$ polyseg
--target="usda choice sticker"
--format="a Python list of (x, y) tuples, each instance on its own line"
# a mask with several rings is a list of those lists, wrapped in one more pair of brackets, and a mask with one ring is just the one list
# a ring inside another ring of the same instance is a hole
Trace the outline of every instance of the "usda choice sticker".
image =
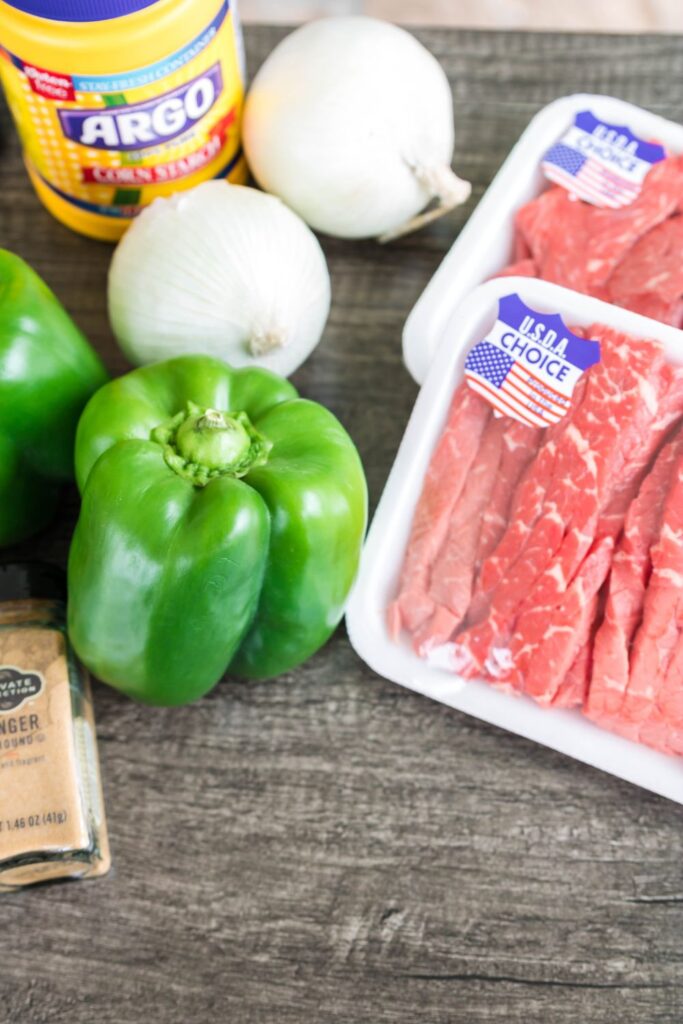
[(469, 351), (465, 365), (465, 378), (470, 387), (485, 398), (499, 415), (506, 415), (529, 425), (546, 427), (561, 420), (570, 408), (572, 393), (582, 373), (600, 360), (600, 343), (574, 334), (567, 328), (559, 314), (543, 314), (532, 309), (514, 292), (499, 299), (497, 319), (486, 336)]
[(664, 159), (666, 155), (663, 146), (637, 138), (626, 125), (615, 125), (599, 120), (588, 110), (576, 114), (573, 126), (546, 152), (541, 165), (545, 177), (563, 187), (573, 195), (599, 207), (619, 208), (631, 204), (638, 195), (646, 176), (654, 164)]

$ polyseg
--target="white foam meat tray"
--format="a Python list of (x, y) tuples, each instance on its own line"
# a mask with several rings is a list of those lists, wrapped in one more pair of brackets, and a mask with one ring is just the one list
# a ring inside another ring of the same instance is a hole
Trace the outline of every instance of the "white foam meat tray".
[(515, 214), (518, 209), (543, 191), (548, 185), (540, 166), (543, 155), (572, 124), (576, 113), (588, 109), (601, 119), (614, 124), (626, 124), (640, 137), (661, 142), (670, 153), (683, 153), (683, 127), (639, 107), (613, 97), (593, 94), (573, 94), (553, 101), (536, 114), (515, 145), (408, 317), (403, 332), (403, 357), (408, 370), (418, 383), (423, 383), (450, 313), (466, 294), (510, 263), (512, 256)]
[(683, 759), (671, 757), (602, 730), (576, 711), (543, 709), (528, 698), (501, 693), (481, 680), (466, 681), (417, 657), (404, 634), (399, 643), (391, 640), (386, 625), (386, 609), (394, 597), (414, 512), (430, 457), (444, 426), (453, 391), (462, 378), (465, 356), (470, 347), (484, 337), (496, 318), (499, 297), (515, 292), (538, 313), (559, 312), (567, 325), (586, 325), (597, 321), (637, 337), (658, 339), (671, 362), (683, 363), (683, 333), (674, 328), (547, 282), (521, 277), (496, 278), (474, 289), (459, 305), (446, 324), (443, 337), (415, 405), (368, 534), (359, 574), (347, 608), (346, 622), (351, 643), (362, 659), (378, 674), (461, 711), (528, 738), (683, 804)]

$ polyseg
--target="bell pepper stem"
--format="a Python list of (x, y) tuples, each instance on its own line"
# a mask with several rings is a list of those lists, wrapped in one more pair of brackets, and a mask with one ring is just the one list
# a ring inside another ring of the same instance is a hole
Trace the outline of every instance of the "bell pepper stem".
[(213, 478), (223, 475), (243, 477), (252, 469), (266, 463), (272, 444), (265, 436), (255, 429), (245, 412), (228, 412), (200, 407), (189, 401), (185, 410), (181, 411), (168, 422), (157, 427), (151, 432), (151, 439), (163, 446), (165, 461), (172, 470), (198, 487), (204, 486)]

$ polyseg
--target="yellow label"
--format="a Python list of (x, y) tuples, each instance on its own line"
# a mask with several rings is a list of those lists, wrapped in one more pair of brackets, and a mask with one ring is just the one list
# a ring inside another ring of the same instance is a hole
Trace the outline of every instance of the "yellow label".
[(156, 63), (113, 74), (99, 75), (58, 72), (32, 64), (29, 56), (0, 49), (0, 75), (21, 137), (27, 165), (41, 197), (51, 206), (50, 193), (61, 206), (69, 203), (80, 222), (90, 214), (96, 223), (107, 217), (115, 231), (157, 196), (168, 195), (213, 177), (243, 177), (239, 132), (244, 87), (239, 24), (235, 24), (228, 2), (224, 2), (211, 22), (183, 47)]

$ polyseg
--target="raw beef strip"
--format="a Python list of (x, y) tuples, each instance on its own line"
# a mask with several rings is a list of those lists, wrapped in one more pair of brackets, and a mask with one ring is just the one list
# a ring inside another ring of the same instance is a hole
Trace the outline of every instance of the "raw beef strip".
[(603, 716), (617, 713), (623, 701), (629, 677), (629, 654), (634, 635), (641, 618), (646, 588), (650, 572), (650, 548), (657, 538), (665, 500), (682, 441), (678, 439), (664, 446), (627, 513), (623, 534), (615, 554), (611, 571), (604, 620), (596, 635), (593, 652), (593, 672), (585, 712), (590, 718), (599, 722)]
[(494, 550), (508, 525), (510, 508), (514, 493), (523, 474), (536, 454), (544, 432), (542, 428), (533, 427), (515, 420), (506, 420), (506, 427), (502, 440), (502, 452), (499, 468), (490, 501), (483, 515), (476, 560), (478, 569)]
[(582, 707), (589, 687), (592, 662), (592, 651), (590, 639), (579, 651), (573, 663), (551, 702), (551, 707), (566, 708)]
[(666, 720), (661, 714), (656, 714), (639, 726), (637, 740), (664, 753), (679, 756), (683, 756), (683, 728)]
[(554, 463), (557, 453), (557, 439), (563, 432), (582, 403), (587, 379), (586, 374), (580, 378), (575, 389), (570, 410), (564, 418), (548, 428), (537, 428), (540, 445), (533, 459), (528, 462), (519, 476), (519, 483), (509, 501), (508, 526), (499, 537), (496, 547), (483, 561), (468, 614), (468, 625), (472, 626), (482, 621), (487, 615), (491, 599), (491, 595), (519, 554), (531, 529), (542, 512), (546, 491), (552, 477)]
[[(675, 649), (654, 706), (650, 711), (646, 720), (638, 723), (638, 738), (643, 742), (669, 753), (683, 755), (683, 630), (680, 629)], [(628, 706), (624, 711), (628, 715)]]
[[(665, 676), (662, 682), (657, 699), (657, 707), (666, 718), (675, 728), (683, 733), (683, 625), (679, 618), (679, 630), (675, 648)], [(628, 712), (628, 701), (625, 708)]]
[(545, 623), (536, 623), (536, 635), (530, 632), (521, 615), (519, 622), (523, 642), (533, 646), (533, 653), (525, 668), (522, 690), (542, 704), (569, 705), (569, 695), (566, 690), (562, 701), (557, 697), (560, 687), (581, 649), (587, 645), (597, 608), (600, 590), (607, 576), (611, 564), (614, 541), (610, 536), (599, 540), (587, 556), (554, 610)]
[[(635, 637), (631, 654), (628, 686), (621, 702), (610, 699), (605, 710), (605, 702), (589, 696), (587, 713), (601, 725), (634, 740), (645, 743), (666, 753), (683, 754), (683, 448), (679, 440), (670, 486), (661, 515), (657, 541), (651, 548), (652, 573), (645, 594), (642, 621)], [(643, 531), (652, 534), (651, 523), (643, 521)], [(659, 476), (663, 475), (662, 467), (657, 467)]]
[[(650, 707), (646, 717), (629, 717), (624, 713), (599, 719), (597, 724), (630, 740), (647, 745), (666, 754), (683, 755), (683, 723), (680, 718), (669, 715), (659, 706), (659, 702), (656, 698)], [(676, 676), (676, 686), (680, 693), (681, 683), (681, 676)]]
[[(672, 302), (666, 301), (652, 294), (635, 294), (629, 298), (628, 302), (621, 303), (625, 307), (636, 313), (675, 327), (680, 328), (683, 322), (683, 300), (679, 299)], [(607, 301), (611, 301), (608, 296)]]
[(645, 598), (642, 621), (635, 638), (630, 664), (629, 683), (620, 712), (621, 717), (633, 720), (647, 718), (655, 698), (663, 711), (662, 701), (667, 702), (670, 695), (664, 685), (683, 627), (683, 457), (679, 454), (662, 515), (658, 540), (651, 549), (652, 570)]
[[(557, 443), (554, 438), (547, 438), (521, 482), (513, 501), (510, 521), (492, 554), (483, 562), (477, 583), (474, 600), (482, 616), (488, 612), (491, 595), (509, 568), (513, 564), (542, 511), (547, 488), (552, 477), (552, 471), (557, 452)], [(471, 616), (472, 621), (479, 621), (479, 616)]]
[(452, 511), (447, 535), (434, 563), (429, 590), (435, 609), (430, 617), (415, 633), (413, 646), (423, 656), (433, 645), (445, 642), (462, 620), (470, 603), (479, 537), (484, 511), (490, 500), (501, 458), (503, 436), (508, 420), (504, 417), (491, 416), (482, 436), (480, 447), (460, 496)]
[(655, 314), (656, 319), (672, 322), (680, 317), (680, 300), (683, 295), (683, 216), (674, 216), (653, 228), (637, 241), (623, 260), (616, 268), (607, 282), (608, 300), (616, 304), (649, 315)]
[[(589, 333), (602, 341), (601, 362), (589, 371), (583, 400), (556, 441), (549, 482), (543, 464), (543, 454), (551, 445), (542, 447), (527, 479), (541, 490), (543, 481), (547, 481), (539, 515), (533, 486), (531, 507), (518, 506), (514, 514), (526, 525), (533, 519), (533, 526), (524, 530), (522, 547), (493, 594), (487, 619), (459, 636), (455, 652), (458, 669), (473, 676), (486, 664), (489, 674), (503, 677), (511, 666), (509, 644), (517, 613), (558, 550), (563, 548), (555, 580), (552, 575), (542, 582), (557, 592), (565, 589), (593, 541), (599, 513), (609, 500), (624, 459), (624, 451), (632, 442), (632, 434), (648, 426), (647, 409), (651, 420), (657, 415), (656, 392), (649, 380), (664, 362), (658, 345), (642, 341), (634, 348), (627, 337), (596, 324)], [(514, 522), (505, 535), (518, 528)]]
[(552, 707), (583, 707), (589, 690), (593, 664), (594, 639), (602, 620), (604, 609), (604, 588), (593, 601), (594, 606), (589, 613), (593, 620), (587, 639), (576, 656), (569, 670), (560, 684), (551, 702)]
[(632, 714), (627, 702), (618, 715), (605, 719), (600, 723), (629, 738), (646, 744), (666, 753), (683, 755), (683, 631), (680, 631), (672, 657), (665, 675), (653, 700), (648, 704), (646, 714), (639, 705)]
[(582, 292), (587, 292), (586, 255), (588, 251), (590, 236), (590, 221), (594, 207), (573, 198), (560, 186), (553, 186), (519, 210), (515, 218), (516, 230), (527, 246), (536, 265), (539, 277)]
[(638, 239), (677, 211), (683, 199), (683, 159), (679, 157), (669, 157), (653, 166), (646, 176), (640, 193), (632, 203), (617, 210), (592, 208), (594, 212), (590, 219), (590, 238), (588, 258), (586, 266), (588, 291), (592, 292), (595, 287), (605, 284), (612, 273)]
[(683, 414), (683, 368), (666, 364), (659, 373), (652, 373), (658, 384), (658, 398), (653, 390), (648, 401), (657, 401), (658, 410), (650, 425), (649, 430), (635, 436), (636, 443), (632, 448), (624, 471), (618, 480), (608, 505), (601, 514), (598, 529), (599, 534), (616, 537), (621, 532), (628, 509), (638, 493), (647, 471), (660, 445)]
[(491, 406), (463, 382), (454, 394), (445, 428), (432, 455), (414, 517), (401, 575), (398, 596), (388, 610), (388, 627), (391, 635), (396, 637), (404, 627), (411, 631), (417, 629), (434, 610), (434, 603), (428, 592), (431, 567), (445, 537), (452, 510), (460, 494), (479, 446), (480, 439), (486, 424), (492, 414)]
[[(439, 642), (445, 642), (462, 620), (470, 604), (473, 577), (498, 543), (508, 523), (511, 502), (520, 479), (536, 453), (539, 442), (545, 431), (508, 418), (497, 419), (493, 416), (486, 431), (495, 439), (500, 429), (500, 457), (492, 478), (488, 477), (478, 492), (481, 499), (486, 496), (485, 508), (471, 493), (466, 500), (464, 492), (454, 511), (450, 529), (452, 546), (461, 567), (465, 569), (464, 577), (460, 576), (459, 598), (443, 601), (434, 591), (434, 578), (432, 582), (432, 597), (445, 606), (436, 610), (430, 629), (426, 626), (424, 636), (421, 632), (416, 635), (418, 649), (428, 638), (430, 647)], [(465, 538), (479, 536), (474, 558)], [(484, 453), (485, 441), (483, 441), (475, 464), (488, 461)], [(469, 512), (472, 499), (477, 503), (476, 512)], [(440, 570), (437, 564), (434, 575)], [(442, 550), (438, 560), (445, 554)]]

